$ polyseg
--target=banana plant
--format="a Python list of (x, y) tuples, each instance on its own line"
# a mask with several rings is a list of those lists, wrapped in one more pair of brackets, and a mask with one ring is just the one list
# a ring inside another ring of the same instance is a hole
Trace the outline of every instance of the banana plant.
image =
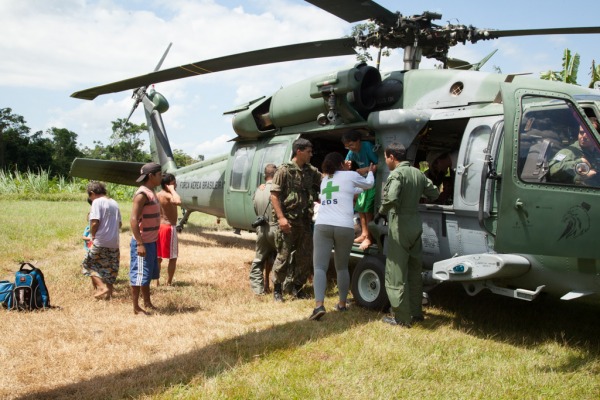
[(589, 88), (593, 88), (595, 87), (595, 83), (600, 82), (600, 65), (596, 66), (595, 64), (595, 60), (592, 60), (592, 64), (590, 73), (591, 77), (591, 81), (589, 85)]
[(565, 83), (577, 84), (577, 75), (580, 61), (580, 57), (578, 53), (572, 55), (570, 49), (565, 49), (563, 57), (562, 70), (560, 71), (554, 71), (550, 70), (546, 72), (540, 73), (540, 78), (545, 80), (566, 82)]

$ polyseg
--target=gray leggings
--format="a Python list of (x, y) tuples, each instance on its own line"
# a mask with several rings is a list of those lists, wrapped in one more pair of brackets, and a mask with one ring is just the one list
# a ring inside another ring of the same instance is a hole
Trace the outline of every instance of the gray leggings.
[(313, 256), (314, 276), (313, 281), (315, 300), (320, 302), (324, 301), (325, 294), (327, 283), (327, 271), (331, 255), (331, 250), (334, 249), (334, 262), (337, 274), (337, 284), (339, 292), (339, 300), (345, 302), (348, 294), (350, 281), (348, 267), (348, 263), (354, 239), (354, 229), (350, 228), (319, 224), (314, 226), (313, 243)]

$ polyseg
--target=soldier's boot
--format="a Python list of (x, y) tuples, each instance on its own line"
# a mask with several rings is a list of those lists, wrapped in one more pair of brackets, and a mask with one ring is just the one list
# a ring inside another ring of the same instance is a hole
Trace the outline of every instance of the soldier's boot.
[(282, 302), (284, 301), (282, 293), (282, 287), (281, 283), (275, 283), (274, 286), (274, 292), (273, 290), (274, 296), (274, 301), (277, 302)]

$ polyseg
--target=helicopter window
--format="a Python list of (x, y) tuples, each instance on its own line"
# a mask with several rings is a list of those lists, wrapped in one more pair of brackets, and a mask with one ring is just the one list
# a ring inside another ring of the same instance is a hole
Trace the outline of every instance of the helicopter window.
[(258, 173), (257, 182), (260, 183), (264, 183), (264, 169), (267, 164), (273, 164), (279, 167), (283, 161), (288, 144), (288, 142), (281, 143), (271, 144), (262, 149), (262, 159), (260, 165), (260, 167), (257, 172)]
[(461, 82), (457, 82), (453, 84), (450, 89), (450, 94), (453, 96), (458, 96), (462, 93), (464, 88), (464, 84)]
[(232, 168), (230, 179), (230, 186), (232, 190), (247, 190), (248, 188), (249, 178), (253, 159), (256, 148), (255, 146), (241, 146), (235, 150), (234, 158)]
[(481, 184), (481, 172), (483, 169), (484, 155), (487, 148), (491, 132), (491, 128), (488, 124), (477, 126), (470, 132), (462, 170), (461, 196), (466, 204), (476, 204), (479, 199), (479, 187)]
[(525, 96), (522, 101), (523, 113), (519, 135), (519, 155), (518, 172), (521, 180), (530, 183), (549, 183), (553, 184), (600, 187), (600, 148), (596, 135), (585, 122), (575, 106), (566, 100), (532, 96)]

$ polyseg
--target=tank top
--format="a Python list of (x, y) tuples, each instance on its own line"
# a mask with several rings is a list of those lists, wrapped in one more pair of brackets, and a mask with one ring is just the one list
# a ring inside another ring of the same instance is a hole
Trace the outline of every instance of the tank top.
[(141, 193), (145, 195), (147, 200), (143, 207), (141, 219), (138, 220), (138, 224), (140, 231), (143, 243), (150, 243), (158, 241), (158, 234), (160, 223), (160, 206), (156, 195), (153, 190), (148, 189), (147, 187), (142, 185), (135, 193), (134, 197)]

